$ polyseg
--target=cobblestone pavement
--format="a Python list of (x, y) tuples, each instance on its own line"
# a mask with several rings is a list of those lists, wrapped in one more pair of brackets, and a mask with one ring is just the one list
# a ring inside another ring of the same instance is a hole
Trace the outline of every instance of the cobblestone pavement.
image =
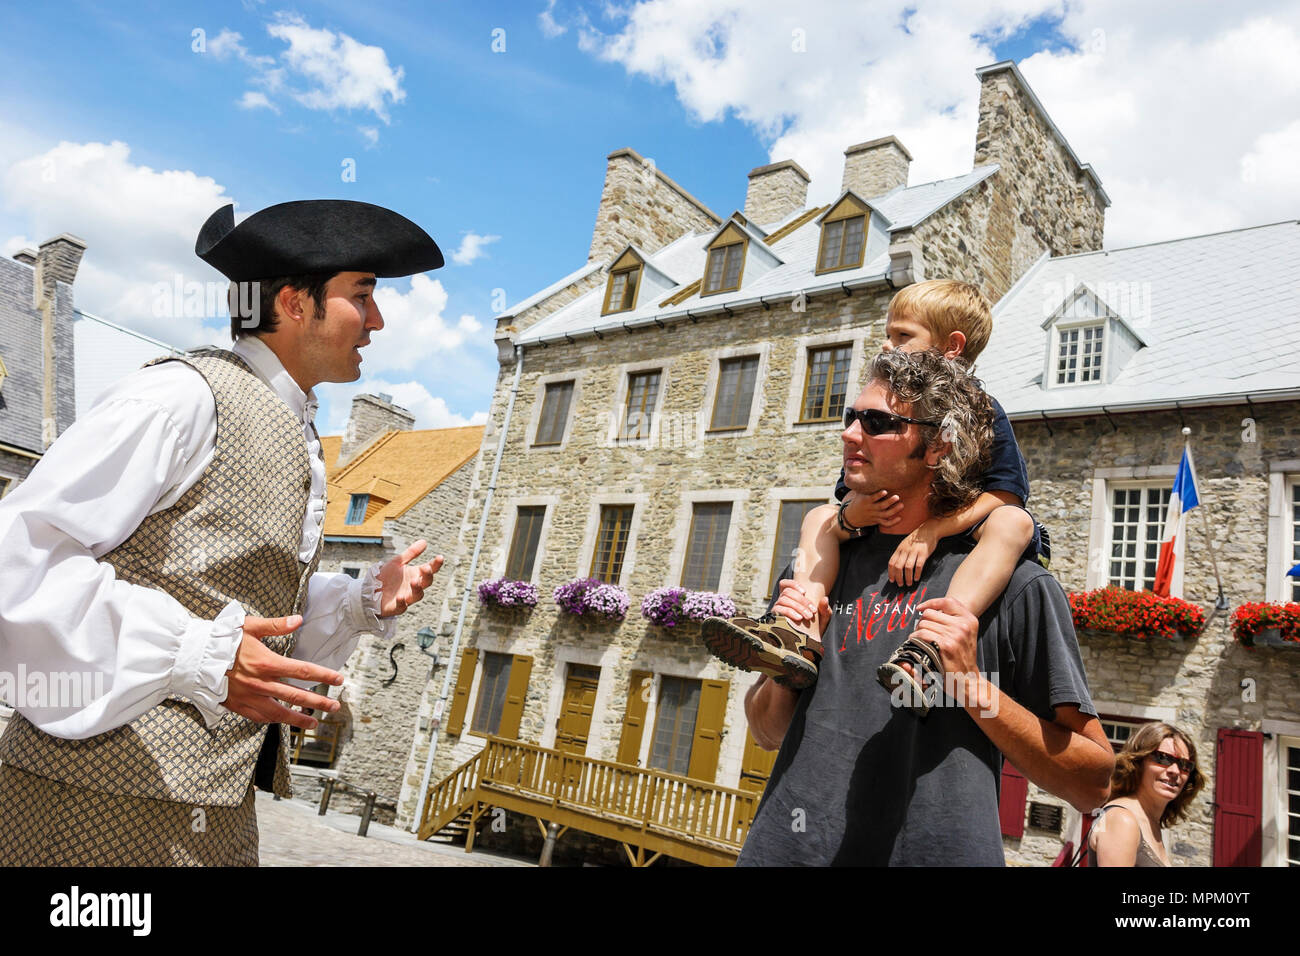
[(258, 790), (256, 794), (256, 808), (260, 842), (260, 864), (267, 866), (534, 866), (534, 861), (481, 851), (467, 854), (462, 847), (419, 841), (411, 833), (373, 822), (364, 838), (356, 835), (360, 820), (356, 815), (331, 812), (319, 817), (315, 805), (292, 799), (276, 801), (270, 794)]

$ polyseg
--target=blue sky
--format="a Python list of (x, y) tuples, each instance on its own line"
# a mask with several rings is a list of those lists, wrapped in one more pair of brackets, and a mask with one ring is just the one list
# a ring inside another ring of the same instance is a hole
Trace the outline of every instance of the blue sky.
[[(968, 171), (973, 144), (976, 65), (1014, 57), (1083, 160), (1094, 163), (1114, 201), (1107, 240), (1146, 241), (1295, 216), (1300, 192), (1279, 162), (1300, 134), (1295, 84), (1261, 103), (1257, 94), (1223, 130), (1232, 147), (1182, 170), (1193, 133), (1162, 128), (1180, 96), (1205, 96), (1162, 62), (1202, 73), (1255, 52), (1242, 89), (1258, 89), (1273, 69), (1294, 71), (1295, 14), (1279, 3), (1229, 15), (1212, 5), (1187, 4), (1182, 24), (1116, 3), (1004, 2), (976, 12), (970, 4), (709, 3), (660, 0), (616, 6), (552, 3), (245, 3), (241, 4), (85, 3), (6, 5), (0, 12), (0, 78), (7, 93), (0, 129), (0, 240), (4, 254), (66, 230), (90, 242), (77, 287), (77, 305), (180, 345), (220, 340), (221, 318), (156, 315), (145, 290), (180, 273), (186, 281), (217, 278), (192, 256), (193, 237), (206, 214), (228, 200), (243, 214), (290, 198), (355, 198), (392, 207), (423, 225), (439, 242), (450, 262), (425, 280), (392, 280), (390, 340), (356, 386), (322, 386), (321, 430), (337, 428), (357, 387), (386, 387), (428, 427), (463, 423), (486, 411), (498, 368), (492, 343), (494, 289), (514, 303), (585, 263), (608, 151), (631, 145), (721, 215), (743, 205), (747, 170), (777, 158), (795, 158), (814, 174), (813, 196), (835, 188), (844, 145), (896, 132), (915, 154), (912, 183)], [(489, 238), (467, 265), (450, 261), (469, 234)], [(1228, 183), (1192, 203), (1188, 183), (1216, 177)], [(355, 163), (355, 183), (341, 177), (347, 162)]]

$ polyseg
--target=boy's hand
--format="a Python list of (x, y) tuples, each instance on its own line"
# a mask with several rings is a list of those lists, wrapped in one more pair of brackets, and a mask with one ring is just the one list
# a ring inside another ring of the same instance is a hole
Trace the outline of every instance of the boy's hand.
[(848, 506), (845, 511), (845, 517), (850, 524), (858, 528), (874, 526), (886, 529), (899, 520), (903, 507), (898, 495), (892, 495), (886, 490), (881, 490), (873, 494), (859, 494), (851, 492)]
[(938, 539), (933, 534), (931, 521), (926, 521), (907, 536), (897, 547), (889, 563), (889, 579), (896, 585), (909, 587), (916, 583), (928, 558), (935, 550)]
[(823, 631), (830, 618), (830, 609), (828, 599), (822, 595), (816, 606), (794, 579), (783, 579), (778, 583), (782, 593), (772, 607), (773, 613), (779, 613), (792, 623), (809, 628), (815, 621), (819, 627), (819, 631)]

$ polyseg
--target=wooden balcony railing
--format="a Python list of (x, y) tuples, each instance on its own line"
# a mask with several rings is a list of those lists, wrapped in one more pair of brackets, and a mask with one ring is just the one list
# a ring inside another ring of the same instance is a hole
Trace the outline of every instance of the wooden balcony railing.
[(481, 813), (480, 806), (499, 806), (619, 841), (634, 863), (645, 862), (645, 851), (652, 852), (651, 862), (661, 854), (713, 865), (734, 864), (753, 818), (761, 794), (676, 775), (566, 753), (491, 736), (483, 750), (429, 790), (419, 834), (424, 840), (461, 815), (470, 814), (472, 823)]

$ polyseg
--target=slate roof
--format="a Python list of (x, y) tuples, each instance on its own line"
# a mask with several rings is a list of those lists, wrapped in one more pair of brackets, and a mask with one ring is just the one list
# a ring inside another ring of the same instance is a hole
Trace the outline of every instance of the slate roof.
[[(1290, 221), (1115, 250), (1040, 259), (995, 307), (993, 335), (975, 371), (1012, 418), (1115, 410), (1217, 403), (1229, 400), (1300, 397), (1300, 221)], [(1043, 388), (1049, 330), (1041, 327), (1063, 298), (1081, 284), (1085, 284), (1122, 315), (1135, 328), (1147, 345), (1131, 355), (1112, 382)]]
[(76, 415), (80, 418), (107, 387), (151, 360), (167, 354), (180, 355), (182, 351), (158, 340), (126, 328), (82, 310), (74, 310), (74, 336)]
[[(703, 297), (696, 292), (672, 306), (660, 305), (674, 293), (670, 292), (640, 301), (636, 310), (601, 317), (605, 289), (602, 285), (562, 307), (519, 335), (518, 344), (527, 345), (635, 326), (653, 324), (656, 319), (727, 307), (734, 308), (756, 304), (762, 299), (787, 297), (801, 290), (809, 292), (882, 279), (890, 266), (887, 254), (881, 254), (857, 268), (818, 276), (815, 271), (821, 231), (814, 218), (777, 240), (770, 249), (784, 262), (752, 280), (743, 280), (740, 290)], [(901, 187), (879, 196), (863, 198), (889, 221), (890, 232), (913, 228), (999, 170), (993, 163), (957, 177), (911, 187)], [(706, 259), (705, 246), (718, 229), (703, 233), (693, 231), (649, 256), (649, 260), (663, 272), (680, 280), (679, 291), (702, 278)], [(533, 304), (546, 298), (540, 293), (525, 302)], [(789, 222), (807, 210), (799, 210), (782, 221)], [(573, 279), (568, 277), (550, 288), (561, 288)], [(782, 222), (763, 229), (772, 234)]]
[[(342, 468), (335, 466), (342, 438), (336, 436), (322, 437), (322, 451), (327, 469), (327, 507), (323, 531), (327, 536), (376, 538), (383, 535), (384, 520), (402, 515), (477, 454), (482, 442), (484, 425), (457, 428), (388, 432), (374, 441)], [(389, 499), (389, 503), (371, 513), (361, 525), (347, 525), (345, 521), (353, 493), (375, 493)]]

